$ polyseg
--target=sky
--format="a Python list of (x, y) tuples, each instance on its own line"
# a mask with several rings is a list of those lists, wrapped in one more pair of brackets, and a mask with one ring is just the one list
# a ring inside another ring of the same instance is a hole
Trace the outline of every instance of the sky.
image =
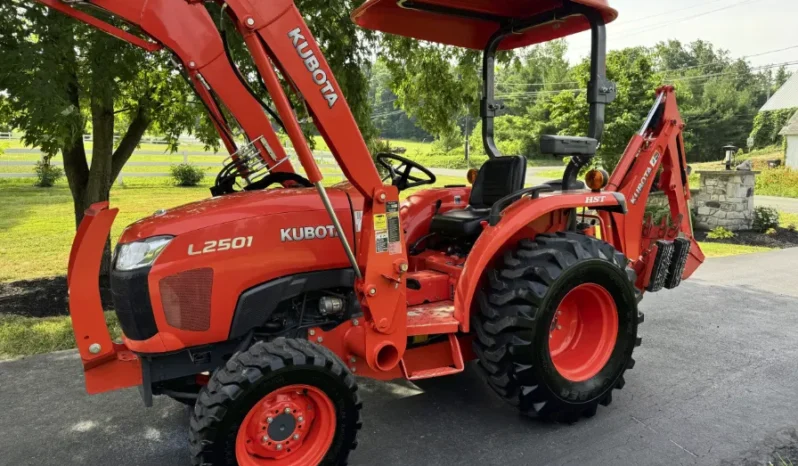
[[(798, 71), (798, 0), (609, 0), (611, 6), (619, 11), (619, 18), (608, 26), (608, 46), (610, 50), (634, 46), (653, 46), (658, 42), (670, 39), (677, 39), (685, 43), (700, 39), (711, 42), (718, 48), (726, 49), (735, 58), (796, 46), (789, 50), (749, 58), (754, 67), (777, 63), (796, 62), (789, 70)], [(590, 53), (590, 33), (582, 33), (569, 38), (569, 60), (574, 62)]]

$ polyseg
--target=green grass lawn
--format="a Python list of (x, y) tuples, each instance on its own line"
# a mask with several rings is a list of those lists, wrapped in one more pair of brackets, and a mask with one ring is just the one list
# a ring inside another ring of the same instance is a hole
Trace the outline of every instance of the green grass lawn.
[(771, 251), (773, 248), (753, 246), (709, 242), (702, 242), (700, 245), (701, 249), (707, 258), (713, 258), (755, 253)]
[[(56, 317), (42, 318), (24, 317), (0, 314), (0, 359), (39, 354), (74, 348), (75, 342), (70, 317)], [(122, 335), (115, 312), (105, 312), (106, 323), (114, 339)]]

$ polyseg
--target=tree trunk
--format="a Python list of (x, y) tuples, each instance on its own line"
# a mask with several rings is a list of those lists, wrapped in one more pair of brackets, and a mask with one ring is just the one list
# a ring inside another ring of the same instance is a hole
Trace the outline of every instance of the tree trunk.
[[(114, 142), (114, 103), (113, 94), (109, 91), (105, 92), (101, 91), (93, 93), (91, 100), (91, 108), (93, 131), (93, 139), (92, 160), (90, 168), (88, 181), (83, 199), (84, 208), (96, 202), (108, 201), (112, 180), (111, 176), (113, 162), (112, 162)], [(109, 237), (105, 247), (100, 272), (101, 276), (109, 276), (111, 258)]]

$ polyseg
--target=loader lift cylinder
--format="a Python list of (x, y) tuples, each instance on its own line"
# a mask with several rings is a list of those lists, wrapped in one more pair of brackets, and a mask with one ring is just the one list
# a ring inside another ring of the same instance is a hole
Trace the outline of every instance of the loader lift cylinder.
[[(350, 263), (351, 264), (357, 278), (362, 280), (362, 274), (357, 263), (355, 256), (349, 244), (345, 234), (325, 189), (321, 181), (315, 183), (315, 186), (321, 198), (326, 211), (329, 215)], [(358, 232), (353, 232), (354, 236)]]

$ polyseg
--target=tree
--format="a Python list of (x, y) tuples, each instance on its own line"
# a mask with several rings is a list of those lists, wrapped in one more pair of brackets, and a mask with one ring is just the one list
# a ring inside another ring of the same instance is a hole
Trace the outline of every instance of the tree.
[(417, 41), (412, 39), (389, 35), (384, 35), (381, 42), (382, 57), (391, 75), (390, 88), (397, 98), (398, 105), (426, 131), (439, 137), (449, 137), (456, 132), (460, 132), (458, 120), (467, 113), (476, 118), (478, 114), (480, 80), (481, 54), (476, 51)]
[(392, 139), (411, 139), (415, 140), (432, 139), (430, 134), (417, 126), (414, 118), (409, 117), (405, 111), (399, 108), (398, 98), (391, 89), (391, 75), (384, 60), (379, 57), (372, 66), (369, 78), (369, 97), (372, 109), (372, 121), (380, 137)]
[[(41, 148), (47, 158), (60, 151), (73, 199), (76, 223), (80, 222), (84, 211), (90, 204), (108, 199), (111, 186), (138, 144), (145, 131), (155, 122), (175, 138), (183, 131), (195, 129), (196, 116), (200, 110), (191, 100), (189, 90), (178, 74), (172, 72), (166, 55), (147, 55), (141, 50), (87, 27), (37, 4), (11, 2), (0, 5), (0, 15), (7, 20), (0, 23), (0, 42), (4, 51), (5, 72), (0, 77), (0, 88), (7, 92), (11, 111), (6, 113), (11, 125), (24, 133), (23, 141), (27, 145)], [(93, 133), (90, 165), (82, 134), (90, 128)], [(125, 122), (120, 129), (117, 125), (119, 120)]]
[[(0, 4), (0, 46), (3, 51), (3, 65), (0, 71), (0, 91), (6, 92), (0, 114), (11, 126), (22, 130), (27, 145), (41, 148), (47, 157), (62, 152), (65, 170), (74, 202), (75, 220), (79, 223), (87, 206), (95, 202), (108, 200), (111, 186), (147, 130), (151, 129), (167, 138), (173, 151), (177, 148), (179, 136), (184, 133), (197, 133), (208, 145), (218, 147), (219, 141), (203, 109), (180, 74), (173, 69), (168, 52), (150, 54), (35, 3), (12, 0)], [(374, 37), (367, 33), (357, 33), (347, 16), (354, 2), (340, 0), (334, 5), (318, 0), (305, 0), (298, 6), (313, 14), (307, 17), (310, 27), (319, 41), (354, 114), (368, 137), (371, 131), (366, 75), (368, 65), (366, 44)], [(90, 165), (82, 136), (89, 128), (93, 135)], [(239, 64), (246, 71), (248, 55), (240, 52)], [(255, 80), (254, 73), (243, 73), (250, 79)]]

